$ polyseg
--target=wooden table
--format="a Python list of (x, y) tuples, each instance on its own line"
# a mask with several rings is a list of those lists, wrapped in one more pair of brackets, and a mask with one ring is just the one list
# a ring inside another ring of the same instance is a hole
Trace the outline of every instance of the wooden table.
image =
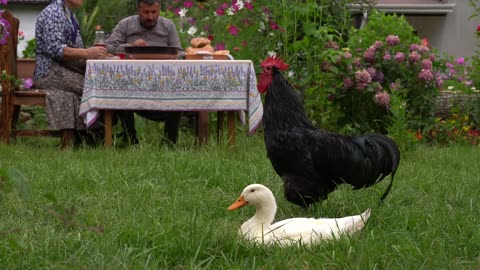
[(245, 123), (248, 119), (249, 129), (248, 134), (253, 133), (260, 124), (263, 113), (261, 99), (256, 87), (256, 78), (252, 62), (248, 60), (88, 60), (83, 93), (80, 109), (80, 115), (84, 117), (87, 126), (91, 126), (99, 116), (99, 111), (105, 111), (105, 145), (110, 148), (112, 144), (112, 111), (119, 110), (189, 111), (198, 112), (197, 123), (197, 137), (200, 143), (206, 143), (208, 135), (208, 112), (214, 111), (218, 112), (217, 140), (223, 132), (224, 112), (227, 112), (228, 132), (229, 145), (235, 145), (235, 113), (239, 112), (241, 121)]

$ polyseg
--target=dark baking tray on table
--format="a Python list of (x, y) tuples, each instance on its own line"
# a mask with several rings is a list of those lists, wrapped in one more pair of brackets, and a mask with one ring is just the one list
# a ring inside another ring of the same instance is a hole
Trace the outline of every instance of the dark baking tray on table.
[(178, 59), (180, 50), (176, 47), (154, 46), (129, 46), (125, 48), (125, 52), (128, 59), (156, 59), (171, 60)]

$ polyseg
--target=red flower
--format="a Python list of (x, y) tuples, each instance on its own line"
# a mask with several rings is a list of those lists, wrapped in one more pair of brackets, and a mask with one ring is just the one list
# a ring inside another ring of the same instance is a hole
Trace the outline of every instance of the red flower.
[(214, 40), (214, 36), (213, 35), (209, 35), (208, 38), (211, 42), (212, 41)]
[(427, 46), (429, 45), (428, 39), (425, 37), (422, 39), (422, 45)]
[(478, 25), (477, 28), (477, 32), (480, 32), (480, 25)]
[(270, 24), (270, 28), (273, 30), (278, 30), (279, 28), (279, 27), (276, 23), (272, 22)]
[(418, 140), (422, 140), (423, 138), (423, 136), (421, 132), (417, 131), (416, 131), (415, 135)]

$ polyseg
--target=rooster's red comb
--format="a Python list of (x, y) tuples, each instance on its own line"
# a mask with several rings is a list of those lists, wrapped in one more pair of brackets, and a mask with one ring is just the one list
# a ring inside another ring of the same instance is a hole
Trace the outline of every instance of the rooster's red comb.
[(284, 71), (288, 69), (289, 67), (289, 65), (284, 62), (281, 58), (275, 55), (273, 56), (269, 56), (259, 65), (264, 69), (268, 67), (272, 67), (274, 66), (278, 68), (279, 70)]

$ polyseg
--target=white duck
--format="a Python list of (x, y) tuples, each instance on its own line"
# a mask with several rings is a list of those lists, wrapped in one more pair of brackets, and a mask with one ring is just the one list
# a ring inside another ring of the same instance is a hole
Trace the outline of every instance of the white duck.
[(314, 244), (318, 243), (322, 240), (336, 238), (345, 233), (352, 233), (363, 228), (365, 223), (370, 216), (371, 210), (369, 209), (359, 215), (343, 217), (344, 218), (293, 218), (280, 221), (272, 224), (276, 213), (277, 207), (274, 195), (268, 188), (260, 184), (253, 184), (246, 187), (237, 201), (227, 208), (229, 210), (234, 210), (242, 207), (248, 204), (256, 207), (256, 211), (255, 215), (241, 226), (239, 233), (248, 240), (267, 245), (277, 243), (278, 245), (285, 246), (293, 244)]

